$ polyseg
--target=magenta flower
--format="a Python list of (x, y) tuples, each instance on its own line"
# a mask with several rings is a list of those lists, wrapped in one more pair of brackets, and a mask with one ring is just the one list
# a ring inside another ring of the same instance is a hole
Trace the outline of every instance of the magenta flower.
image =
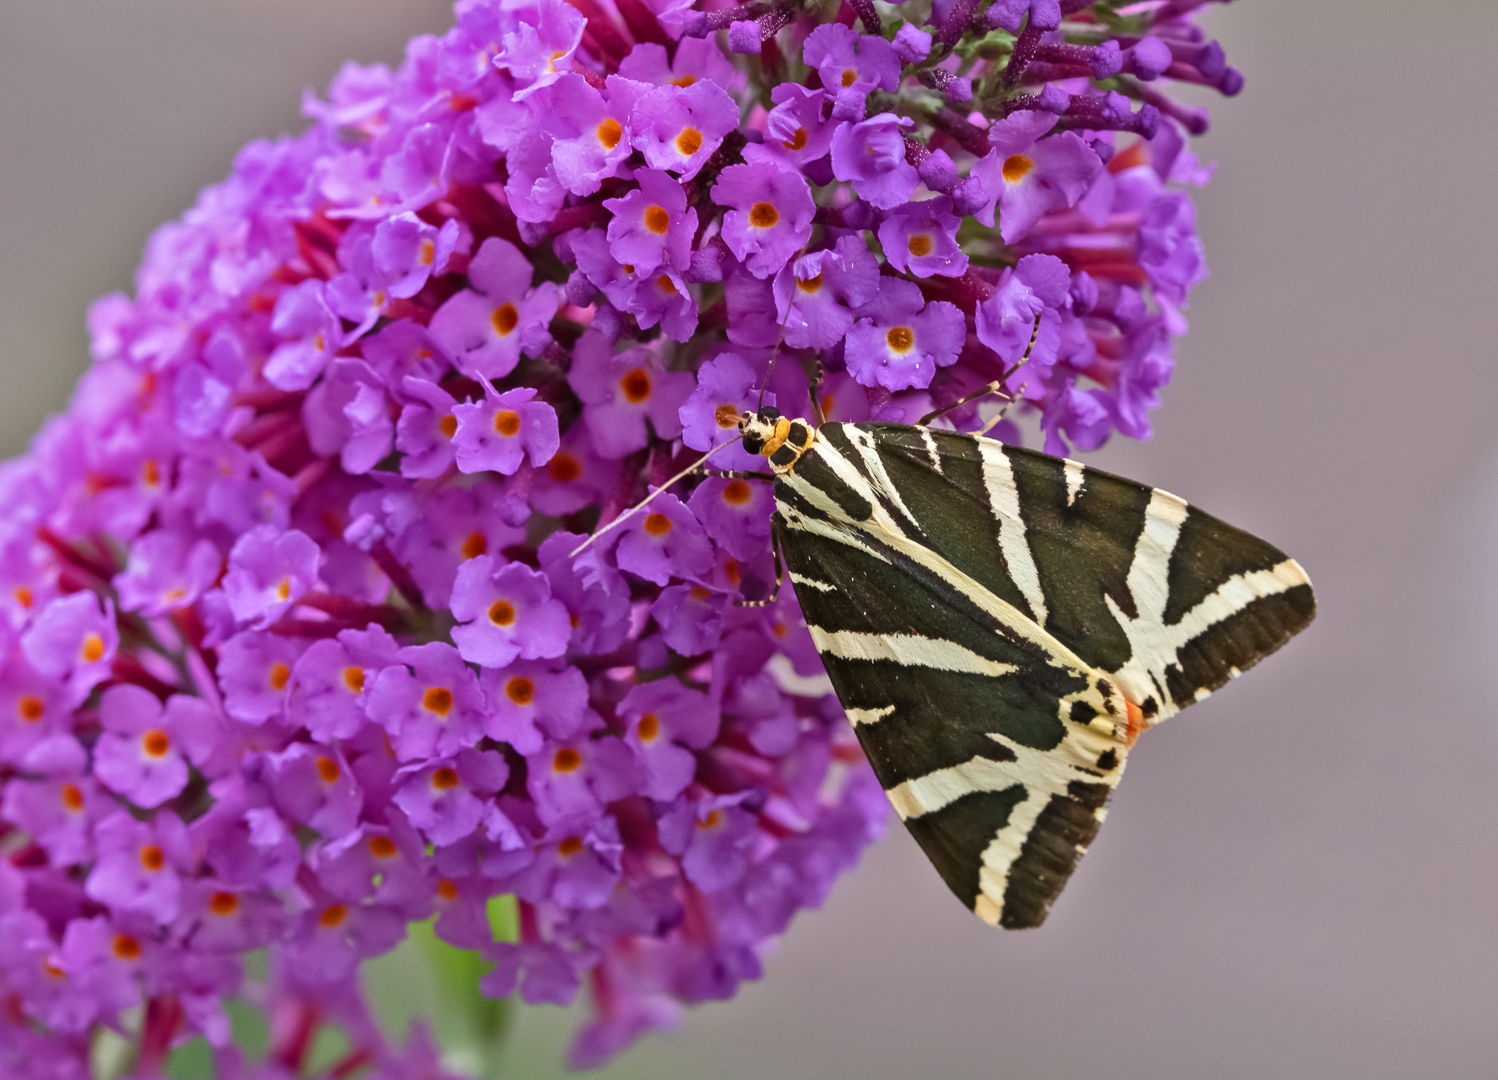
[(990, 153), (975, 164), (968, 183), (981, 193), (972, 197), (982, 204), (973, 212), (975, 218), (992, 228), (997, 208), (1000, 232), (1005, 242), (1012, 243), (1024, 236), (1046, 212), (1073, 206), (1086, 191), (1103, 166), (1095, 151), (1072, 131), (1042, 138), (1057, 125), (1058, 118), (1050, 112), (1021, 110), (994, 124), (989, 130)]
[(613, 212), (607, 232), (610, 253), (618, 262), (633, 267), (636, 274), (647, 275), (660, 266), (680, 272), (688, 269), (698, 218), (695, 209), (689, 208), (683, 187), (666, 173), (653, 169), (640, 169), (634, 177), (640, 185), (623, 198), (606, 200), (602, 204)]
[(699, 80), (684, 86), (666, 85), (647, 92), (636, 101), (631, 111), (630, 124), (631, 141), (652, 168), (675, 172), (683, 181), (692, 179), (738, 124), (739, 110), (724, 88), (709, 80)]

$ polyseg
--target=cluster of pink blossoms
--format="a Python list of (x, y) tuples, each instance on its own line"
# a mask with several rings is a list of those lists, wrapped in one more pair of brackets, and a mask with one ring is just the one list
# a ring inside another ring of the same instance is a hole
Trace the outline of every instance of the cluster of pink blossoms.
[[(825, 682), (790, 589), (761, 609), (735, 605), (771, 593), (770, 488), (741, 480), (693, 477), (574, 561), (573, 548), (703, 451), (727, 441), (760, 394), (791, 416), (810, 413), (805, 373), (820, 362), (828, 418), (908, 420), (996, 378), (1039, 336), (1011, 385), (1055, 449), (1096, 447), (1115, 429), (1143, 439), (1190, 288), (1206, 274), (1184, 183), (1206, 179), (1183, 140), (1206, 121), (1158, 90), (1171, 78), (1236, 92), (1242, 80), (1192, 22), (1199, 0), (844, 3), (829, 23), (792, 0), (699, 11), (681, 0), (459, 0), (454, 30), (412, 41), (401, 69), (346, 67), (300, 137), (246, 147), (229, 178), (151, 239), (134, 298), (106, 297), (91, 312), (95, 362), (70, 405), (0, 477), (0, 730), (0, 1071), (11, 1077), (83, 1078), (91, 1038), (104, 1026), (126, 1031), (145, 1077), (184, 1039), (206, 1035), (224, 1076), (297, 1076), (318, 1023), (343, 1024), (356, 1048), (330, 1075), (400, 1076), (437, 1066), (425, 1042), (398, 1053), (382, 1042), (358, 994), (357, 968), (433, 915), (437, 937), (492, 961), (484, 992), (567, 1003), (586, 985), (595, 1006), (573, 1060), (595, 1064), (692, 1001), (729, 997), (798, 909), (816, 905), (882, 827), (887, 807)], [(272, 1058), (241, 1062), (220, 1002), (244, 989), (243, 954), (271, 954)], [(519, 940), (495, 941), (487, 911), (502, 894), (518, 901)], [(715, 461), (728, 469), (759, 464), (735, 446)]]

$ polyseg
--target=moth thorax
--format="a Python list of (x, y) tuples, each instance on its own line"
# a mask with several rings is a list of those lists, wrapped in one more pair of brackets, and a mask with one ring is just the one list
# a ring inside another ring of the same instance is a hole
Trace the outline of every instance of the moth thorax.
[(784, 418), (774, 407), (765, 407), (754, 413), (743, 413), (738, 426), (743, 435), (743, 447), (750, 452), (766, 458), (777, 472), (789, 471), (814, 439), (813, 431), (804, 420)]

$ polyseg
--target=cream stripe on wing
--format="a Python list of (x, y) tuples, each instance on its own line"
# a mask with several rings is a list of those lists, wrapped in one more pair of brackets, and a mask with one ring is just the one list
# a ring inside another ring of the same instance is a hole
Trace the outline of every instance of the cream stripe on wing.
[(976, 441), (980, 451), (984, 482), (993, 516), (999, 529), (999, 544), (1011, 577), (1034, 614), (1034, 621), (1043, 627), (1048, 614), (1039, 574), (1025, 534), (1025, 527), (1020, 513), (1019, 496), (1011, 462), (999, 443), (984, 438)]
[(960, 673), (976, 674), (997, 677), (1012, 674), (1019, 670), (1016, 665), (990, 660), (951, 642), (908, 634), (880, 634), (849, 631), (827, 631), (810, 624), (808, 628), (819, 651), (844, 659), (870, 661), (893, 661), (905, 666), (917, 666)]

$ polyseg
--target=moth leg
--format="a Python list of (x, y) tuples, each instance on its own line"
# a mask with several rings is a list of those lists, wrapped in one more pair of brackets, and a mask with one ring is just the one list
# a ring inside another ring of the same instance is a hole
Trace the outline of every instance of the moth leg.
[(746, 608), (759, 608), (771, 605), (776, 601), (784, 581), (784, 565), (781, 554), (778, 534), (772, 530), (772, 548), (776, 579), (774, 588), (770, 597), (764, 599), (751, 601), (747, 600), (740, 600), (735, 602), (736, 606)]
[(703, 471), (705, 476), (726, 479), (753, 479), (771, 481), (775, 479), (774, 474), (757, 471), (739, 470), (720, 470), (706, 467)]
[[(1000, 378), (980, 388), (949, 404), (934, 410), (917, 420), (917, 426), (925, 426), (932, 420), (976, 399), (994, 393), (1002, 394), (1011, 405), (1016, 398), (1005, 389), (1004, 385), (1015, 372), (1027, 362), (1038, 339), (1041, 317), (1037, 315), (1030, 340), (1020, 360), (1001, 375)], [(984, 433), (998, 421), (992, 421), (983, 429)]]
[(821, 359), (817, 358), (812, 361), (812, 369), (808, 376), (808, 392), (813, 413), (814, 427), (819, 428), (825, 424), (826, 420), (819, 396), (825, 373)]

